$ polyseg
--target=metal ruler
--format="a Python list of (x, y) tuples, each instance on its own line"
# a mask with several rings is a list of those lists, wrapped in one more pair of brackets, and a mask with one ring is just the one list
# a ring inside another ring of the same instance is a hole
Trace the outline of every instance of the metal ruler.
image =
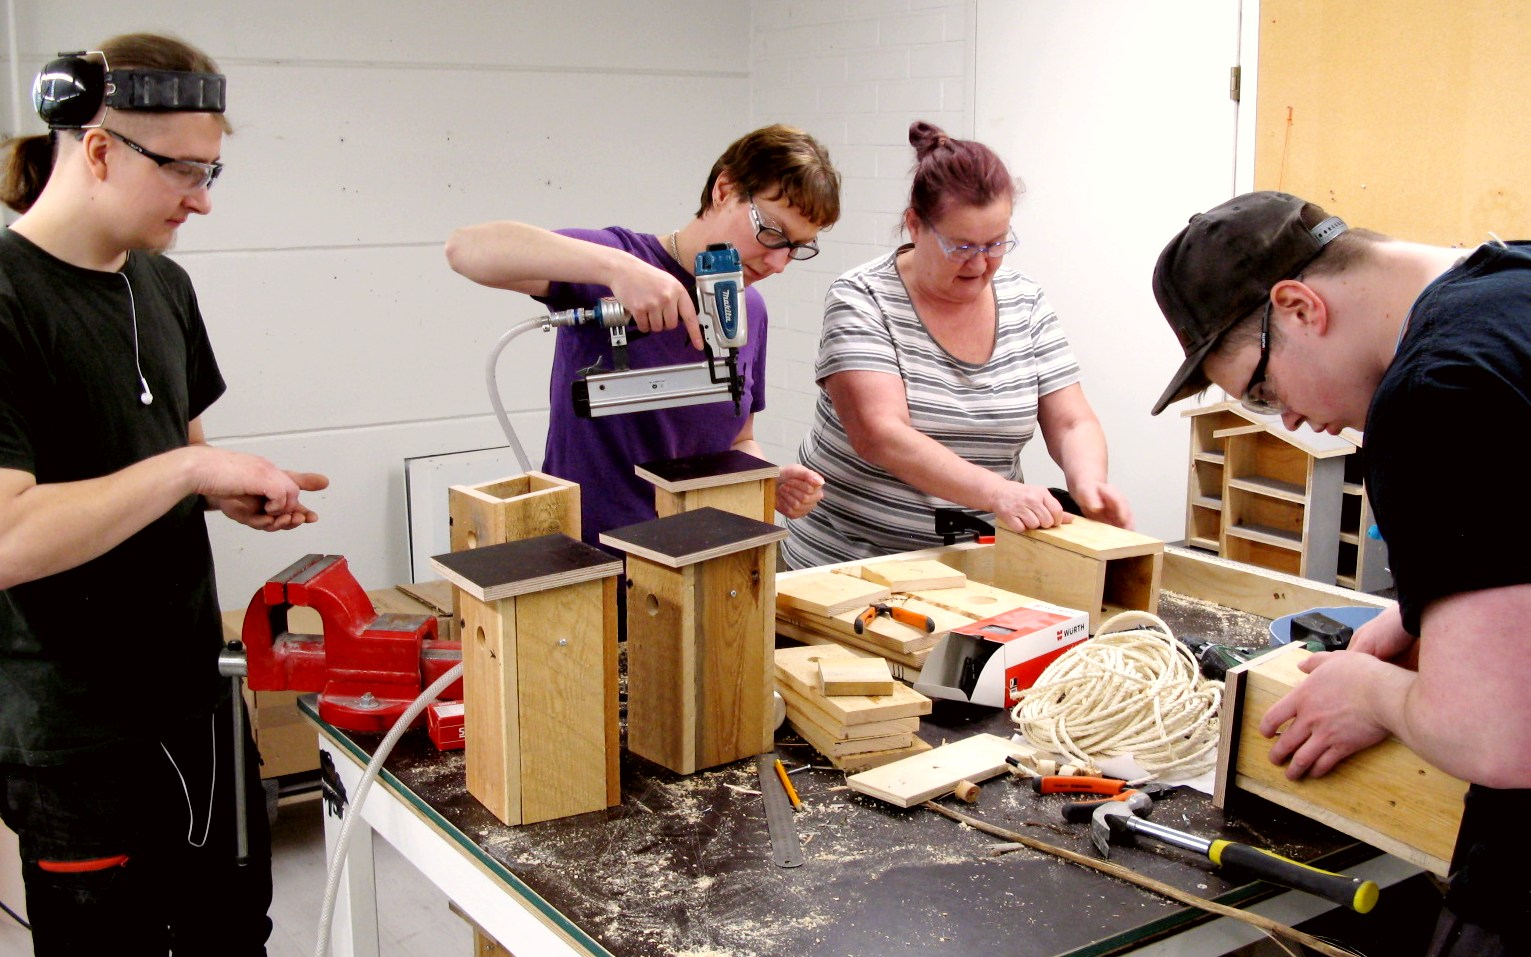
[(804, 861), (790, 800), (774, 768), (775, 754), (765, 754), (757, 758), (757, 773), (766, 814), (772, 850), (772, 862), (781, 867), (800, 867)]

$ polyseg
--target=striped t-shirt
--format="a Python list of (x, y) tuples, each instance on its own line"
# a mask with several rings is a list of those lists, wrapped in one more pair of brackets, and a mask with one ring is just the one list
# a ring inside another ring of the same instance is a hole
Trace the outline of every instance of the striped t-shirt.
[(997, 316), (995, 344), (989, 360), (977, 365), (954, 358), (931, 336), (917, 314), (896, 267), (897, 251), (850, 271), (833, 282), (828, 292), (815, 376), (821, 387), (813, 426), (800, 448), (799, 461), (825, 477), (824, 498), (806, 517), (788, 521), (789, 537), (782, 545), (782, 556), (793, 569), (877, 556), (942, 544), (934, 529), (934, 508), (953, 504), (923, 493), (857, 456), (822, 384), (829, 376), (846, 371), (874, 371), (897, 375), (903, 380), (912, 426), (963, 458), (1010, 480), (1021, 481), (1019, 454), (1036, 431), (1039, 397), (1076, 383), (1080, 370), (1057, 318), (1039, 286), (1014, 269), (1000, 268), (992, 280)]

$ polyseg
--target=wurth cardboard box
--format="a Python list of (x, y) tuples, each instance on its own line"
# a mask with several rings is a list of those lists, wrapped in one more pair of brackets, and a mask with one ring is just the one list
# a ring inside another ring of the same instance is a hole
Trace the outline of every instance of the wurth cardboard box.
[(1087, 613), (1028, 598), (1025, 604), (992, 617), (953, 629), (932, 649), (913, 688), (928, 696), (998, 707), (1010, 707), (1013, 701), (1010, 693), (1031, 687), (1044, 669), (1068, 649), (1089, 638)]

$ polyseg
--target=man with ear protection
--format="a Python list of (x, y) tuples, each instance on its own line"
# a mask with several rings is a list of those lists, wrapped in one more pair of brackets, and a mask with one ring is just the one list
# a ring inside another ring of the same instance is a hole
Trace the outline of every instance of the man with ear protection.
[[(243, 795), (232, 794), (232, 697), (217, 668), (221, 631), (204, 510), (214, 508), (252, 528), (279, 532), (318, 519), (299, 497), (328, 485), (323, 475), (283, 471), (264, 459), (206, 445), (199, 417), (225, 390), (188, 276), (163, 253), (190, 216), (211, 211), (209, 189), (220, 174), (225, 81), (207, 56), (173, 38), (139, 33), (109, 40), (96, 52), (63, 55), (38, 74), (33, 100), (50, 133), (10, 142), (0, 198), (23, 215), (0, 235), (0, 817), (19, 835), (35, 954), (264, 954), (272, 882), (264, 800), (256, 774)], [(248, 808), (248, 856), (236, 861), (236, 800)]]

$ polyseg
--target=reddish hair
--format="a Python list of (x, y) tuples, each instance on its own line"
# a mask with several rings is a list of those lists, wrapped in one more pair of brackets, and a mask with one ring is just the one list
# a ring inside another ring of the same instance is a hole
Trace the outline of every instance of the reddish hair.
[(1016, 182), (1003, 162), (990, 148), (976, 141), (954, 139), (937, 126), (925, 121), (916, 121), (909, 127), (909, 141), (914, 148), (916, 157), (908, 207), (924, 222), (931, 223), (949, 208), (959, 205), (986, 206), (998, 199), (1014, 200), (1017, 190)]

